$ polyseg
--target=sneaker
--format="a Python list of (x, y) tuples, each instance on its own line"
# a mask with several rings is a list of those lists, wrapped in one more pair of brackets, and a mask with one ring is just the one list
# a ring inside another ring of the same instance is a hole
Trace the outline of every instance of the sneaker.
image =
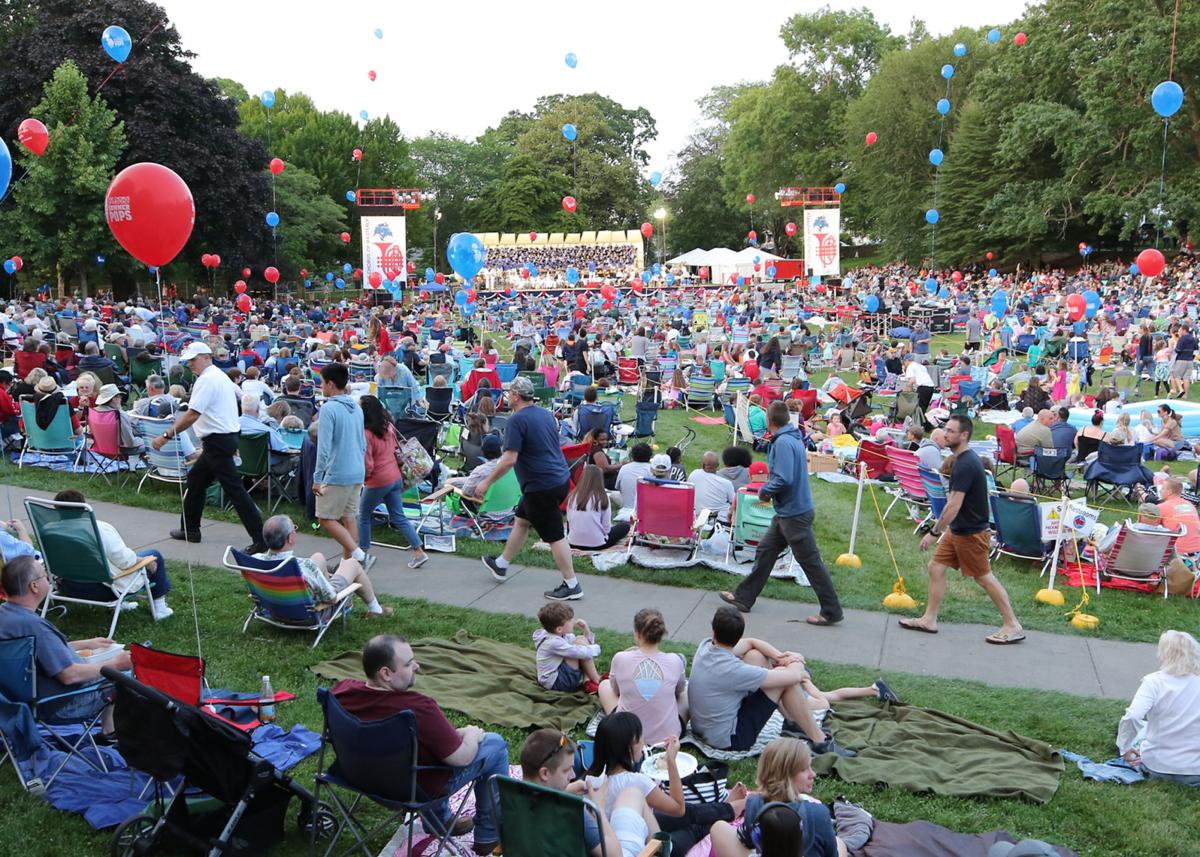
[(507, 568), (500, 568), (495, 557), (485, 556), (481, 559), (485, 566), (490, 572), (492, 577), (499, 582), (504, 583), (507, 579)]
[(372, 553), (367, 553), (361, 563), (365, 572), (369, 572), (378, 559), (376, 555)]
[(455, 837), (462, 836), (473, 831), (475, 822), (473, 817), (465, 816), (460, 816), (455, 822), (451, 830), (451, 835)]
[(843, 747), (838, 744), (832, 736), (828, 736), (825, 741), (812, 743), (812, 751), (813, 755), (818, 755), (830, 753), (843, 757), (852, 758), (857, 756), (857, 752)]
[(419, 557), (415, 557), (407, 562), (407, 567), (410, 569), (417, 569), (423, 566), (427, 562), (429, 558), (428, 554), (424, 554)]
[(558, 585), (555, 589), (544, 592), (544, 596), (548, 599), (557, 601), (580, 600), (583, 596), (581, 585), (577, 583), (575, 587), (569, 587), (564, 581)]
[(188, 534), (182, 529), (175, 529), (170, 531), (170, 538), (174, 540), (185, 541), (192, 543), (198, 543), (202, 540), (199, 532)]
[(172, 616), (174, 612), (172, 608), (168, 606), (158, 609), (152, 607), (152, 616), (155, 621), (159, 621), (164, 620)]
[(883, 702), (900, 703), (901, 701), (897, 695), (892, 690), (882, 678), (878, 678), (873, 684), (877, 691), (879, 700)]

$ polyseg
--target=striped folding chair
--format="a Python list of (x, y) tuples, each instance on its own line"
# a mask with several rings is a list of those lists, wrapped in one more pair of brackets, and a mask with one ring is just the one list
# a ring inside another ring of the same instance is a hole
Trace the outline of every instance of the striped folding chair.
[(715, 381), (711, 376), (705, 376), (693, 373), (687, 380), (687, 393), (685, 401), (685, 408), (689, 410), (709, 411), (713, 409)]

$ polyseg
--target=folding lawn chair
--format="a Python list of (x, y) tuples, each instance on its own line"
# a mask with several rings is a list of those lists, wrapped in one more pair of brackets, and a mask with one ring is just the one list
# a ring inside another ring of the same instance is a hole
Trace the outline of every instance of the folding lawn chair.
[[(151, 557), (143, 557), (131, 566), (113, 576), (92, 507), (86, 503), (71, 503), (28, 497), (24, 502), (28, 517), (40, 547), (45, 567), (50, 577), (50, 591), (42, 606), (42, 617), (57, 603), (81, 604), (112, 609), (112, 618), (106, 637), (113, 637), (125, 601), (143, 590), (149, 602), (152, 598), (151, 586), (145, 568), (156, 561)], [(64, 584), (77, 586), (93, 593), (105, 593), (100, 596), (69, 595), (64, 592)]]
[(946, 484), (942, 477), (940, 472), (918, 465), (918, 473), (930, 505), (929, 520), (935, 522), (939, 519), (945, 507), (948, 495)]
[(997, 424), (995, 428), (995, 436), (997, 444), (997, 449), (995, 455), (996, 475), (998, 479), (1002, 474), (1010, 472), (1015, 473), (1027, 464), (1027, 458), (1023, 460), (1018, 455), (1015, 433), (1010, 426)]
[(1031, 495), (999, 491), (989, 496), (995, 531), (992, 542), (992, 558), (1002, 555), (1042, 563), (1044, 571), (1046, 562), (1051, 556), (1051, 552), (1041, 539), (1041, 513), (1037, 499)]
[(1061, 493), (1061, 486), (1069, 486), (1070, 478), (1067, 468), (1071, 453), (1071, 449), (1061, 449), (1036, 447), (1032, 454), (1031, 487), (1035, 493), (1050, 496), (1056, 496)]
[(1087, 498), (1094, 506), (1117, 496), (1122, 491), (1129, 491), (1136, 485), (1153, 485), (1153, 474), (1141, 463), (1142, 445), (1125, 446), (1103, 443), (1099, 447), (1097, 458), (1085, 468), (1084, 477), (1087, 481)]
[(92, 479), (99, 473), (109, 483), (109, 473), (120, 473), (122, 462), (125, 466), (125, 478), (122, 483), (126, 482), (132, 472), (132, 463), (129, 456), (121, 452), (119, 443), (120, 431), (120, 414), (115, 411), (100, 411), (94, 408), (89, 408), (84, 440), (79, 448), (74, 465), (77, 471), (81, 465), (94, 465), (96, 470), (89, 474)]
[(431, 419), (444, 422), (450, 419), (452, 412), (452, 403), (455, 392), (452, 386), (440, 387), (427, 386), (425, 390), (425, 397), (428, 404), (427, 411), (427, 416)]
[(405, 387), (378, 387), (377, 391), (378, 397), (386, 410), (394, 418), (403, 418), (407, 416), (408, 410), (412, 403), (412, 391)]
[(60, 406), (47, 429), (42, 429), (37, 425), (35, 406), (30, 400), (22, 399), (20, 406), (24, 438), (24, 443), (18, 461), (18, 468), (22, 468), (26, 453), (33, 453), (43, 455), (62, 455), (77, 454), (77, 444), (70, 416), (70, 409), (65, 403)]
[(769, 501), (758, 500), (759, 485), (746, 485), (737, 491), (731, 514), (731, 523), (725, 563), (729, 563), (731, 559), (737, 561), (737, 550), (755, 547), (765, 534), (775, 515), (773, 504)]
[(136, 488), (139, 493), (146, 479), (151, 479), (177, 485), (185, 485), (190, 467), (184, 452), (184, 437), (177, 435), (168, 440), (159, 451), (151, 447), (151, 441), (164, 434), (173, 427), (174, 422), (172, 418), (158, 418), (131, 416), (136, 433), (144, 440), (145, 450), (143, 455), (146, 465), (146, 471)]
[(919, 463), (916, 453), (890, 445), (885, 448), (890, 468), (896, 477), (896, 483), (884, 489), (895, 498), (883, 515), (885, 520), (897, 502), (903, 501), (908, 509), (911, 517), (917, 524), (914, 533), (929, 519), (930, 504), (924, 488), (924, 484), (918, 471)]
[(685, 410), (712, 411), (716, 381), (712, 377), (693, 373), (687, 378), (687, 385), (685, 403)]
[(646, 545), (651, 547), (680, 549), (688, 551), (687, 562), (692, 559), (699, 548), (702, 529), (712, 517), (712, 510), (702, 509), (696, 515), (694, 505), (695, 487), (688, 483), (657, 483), (643, 479), (637, 483), (634, 526), (631, 536), (631, 545)]
[(617, 375), (618, 383), (623, 386), (635, 386), (639, 384), (641, 380), (641, 368), (636, 358), (624, 357), (618, 358)]
[(343, 623), (350, 610), (354, 593), (361, 588), (361, 584), (354, 583), (337, 593), (333, 602), (328, 604), (315, 603), (295, 557), (277, 560), (260, 560), (249, 554), (228, 546), (222, 560), (225, 567), (238, 571), (242, 576), (254, 605), (242, 627), (243, 635), (254, 619), (278, 628), (317, 632), (312, 648), (317, 646), (334, 621), (340, 618)]
[(1097, 594), (1100, 590), (1102, 578), (1112, 578), (1162, 586), (1164, 599), (1168, 598), (1169, 588), (1166, 584), (1166, 566), (1171, 562), (1178, 534), (1161, 527), (1139, 524), (1126, 520), (1116, 537), (1106, 549), (1097, 548), (1095, 560)]
[(576, 411), (577, 438), (581, 439), (590, 432), (597, 429), (604, 431), (611, 439), (613, 435), (613, 424), (616, 419), (617, 406), (610, 403), (601, 404), (584, 402)]
[[(267, 491), (267, 505), (271, 515), (286, 496), (288, 491), (287, 480), (291, 475), (276, 472), (272, 466), (270, 450), (270, 436), (265, 432), (251, 434), (239, 433), (239, 453), (240, 463), (237, 468), (238, 474), (251, 482), (247, 491), (253, 492), (265, 483)], [(272, 503), (272, 495), (276, 497)]]
[[(434, 806), (450, 796), (428, 794), (418, 785), (419, 774), (441, 772), (451, 774), (453, 769), (444, 765), (423, 765), (419, 763), (419, 738), (416, 717), (411, 711), (403, 711), (381, 720), (362, 720), (347, 712), (329, 688), (318, 688), (317, 696), (324, 718), (315, 793), (318, 806), (322, 799), (336, 810), (338, 818), (325, 855), (332, 854), (344, 832), (350, 832), (356, 845), (337, 853), (342, 854), (358, 851), (367, 857), (375, 857), (380, 847), (371, 848), (368, 843), (382, 833), (391, 835), (398, 825), (407, 829), (407, 854), (413, 854), (413, 827), (419, 817), (426, 824), (432, 824)], [(468, 793), (455, 809), (444, 831), (440, 831), (436, 849), (421, 852), (428, 857), (437, 857), (449, 848), (457, 853), (450, 833), (467, 802)], [(389, 813), (380, 821), (375, 813), (368, 819), (356, 816), (356, 810), (364, 797)], [(312, 847), (315, 851), (318, 826), (312, 825)], [(335, 757), (326, 766), (326, 754), (331, 749)], [(353, 797), (347, 801), (342, 792), (349, 792)]]
[(593, 380), (592, 376), (579, 373), (572, 373), (569, 378), (570, 387), (568, 392), (567, 399), (570, 402), (576, 404), (582, 403), (585, 391), (589, 387), (593, 384)]
[(785, 354), (782, 358), (780, 373), (780, 377), (785, 383), (789, 383), (803, 371), (803, 358), (800, 356), (794, 356)]
[(883, 444), (864, 438), (858, 444), (857, 460), (866, 464), (866, 477), (872, 479), (879, 479), (892, 473), (891, 466), (887, 453), (888, 445)]

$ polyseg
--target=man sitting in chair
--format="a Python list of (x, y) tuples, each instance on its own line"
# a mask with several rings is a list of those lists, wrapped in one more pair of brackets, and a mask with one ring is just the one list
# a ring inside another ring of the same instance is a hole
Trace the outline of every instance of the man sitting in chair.
[[(114, 645), (111, 639), (99, 638), (70, 641), (51, 623), (37, 613), (39, 607), (50, 591), (49, 575), (36, 557), (25, 555), (7, 562), (0, 573), (0, 582), (7, 600), (0, 604), (0, 641), (31, 636), (35, 638), (38, 695), (45, 698), (100, 679), (100, 666), (110, 666), (121, 671), (131, 669), (130, 655), (126, 650), (99, 663), (85, 663), (83, 658), (93, 650)], [(39, 707), (39, 717), (51, 723), (72, 723), (89, 719), (105, 708), (102, 726), (105, 736), (113, 732), (112, 714), (105, 691), (98, 687), (94, 692), (78, 695)]]
[[(476, 813), (473, 824), (470, 818), (460, 817), (450, 832), (459, 837), (474, 828), (474, 854), (490, 855), (499, 843), (494, 802), (488, 779), (494, 775), (508, 775), (508, 748), (504, 738), (473, 725), (455, 729), (433, 699), (412, 690), (420, 667), (408, 642), (400, 637), (386, 634), (372, 637), (363, 649), (362, 662), (366, 680), (346, 679), (335, 685), (332, 692), (346, 711), (364, 721), (382, 720), (400, 712), (411, 711), (416, 719), (418, 742), (418, 765), (447, 765), (453, 771), (423, 771), (417, 777), (418, 786), (429, 796), (452, 795), (465, 785), (475, 783)], [(444, 800), (434, 807), (443, 828), (451, 816), (448, 801)]]
[(271, 562), (278, 562), (295, 557), (314, 602), (321, 604), (336, 602), (337, 593), (357, 582), (362, 586), (356, 593), (366, 603), (368, 619), (392, 615), (395, 608), (381, 606), (377, 599), (371, 582), (361, 563), (354, 559), (338, 557), (329, 561), (319, 552), (307, 558), (294, 555), (297, 530), (290, 518), (285, 515), (275, 515), (263, 524), (263, 539), (268, 551), (254, 555), (255, 559)]

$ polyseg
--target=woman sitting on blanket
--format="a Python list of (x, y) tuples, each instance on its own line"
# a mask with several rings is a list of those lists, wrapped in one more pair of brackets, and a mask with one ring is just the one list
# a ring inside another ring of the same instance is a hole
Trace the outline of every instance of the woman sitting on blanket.
[[(796, 738), (782, 737), (769, 743), (759, 759), (756, 776), (757, 790), (747, 796), (742, 824), (739, 829), (724, 821), (717, 821), (711, 829), (712, 857), (797, 857), (845, 857), (850, 851), (862, 848), (869, 839), (875, 820), (862, 808), (840, 800), (835, 803), (839, 835), (835, 833), (833, 819), (824, 804), (809, 795), (816, 778), (811, 765), (811, 751), (806, 743)], [(778, 809), (787, 809), (797, 818), (798, 824), (791, 822), (787, 815), (771, 817)]]
[(613, 655), (609, 676), (599, 685), (599, 700), (606, 714), (628, 712), (637, 716), (642, 724), (645, 740), (655, 745), (669, 737), (678, 738), (687, 719), (686, 662), (681, 654), (661, 652), (659, 645), (667, 630), (662, 613), (655, 608), (642, 608), (634, 617), (634, 635), (636, 646)]
[(1161, 669), (1144, 677), (1118, 728), (1117, 745), (1125, 761), (1154, 779), (1169, 780), (1193, 787), (1200, 787), (1200, 644), (1191, 634), (1169, 629), (1160, 636), (1157, 652)]

